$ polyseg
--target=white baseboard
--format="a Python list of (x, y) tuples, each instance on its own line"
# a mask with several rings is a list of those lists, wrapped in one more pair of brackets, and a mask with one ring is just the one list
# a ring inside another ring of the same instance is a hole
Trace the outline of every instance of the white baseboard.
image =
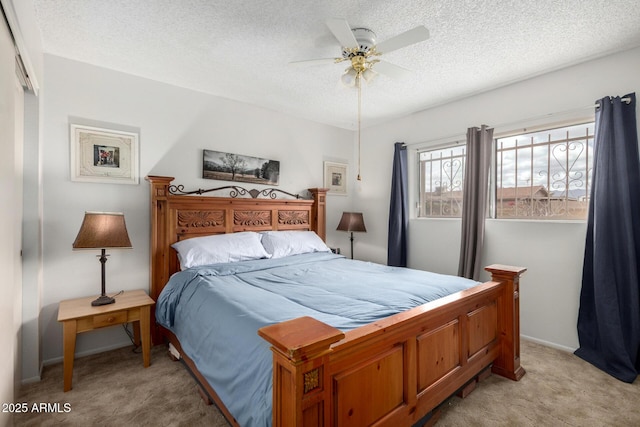
[[(75, 358), (87, 356), (100, 353), (125, 347), (133, 345), (129, 339), (128, 341), (124, 341), (107, 346), (96, 348), (82, 352), (75, 353)], [(63, 362), (63, 356), (59, 356), (54, 358), (48, 359), (43, 362), (44, 366), (48, 366), (54, 364)]]
[(522, 339), (553, 348), (567, 352), (573, 353), (576, 349), (577, 348), (573, 348), (561, 345), (551, 342), (523, 335), (521, 335), (521, 339)]
[(41, 381), (44, 365), (44, 363), (41, 363), (39, 369), (38, 375), (35, 376), (30, 378), (24, 378), (20, 381), (22, 386), (34, 383)]

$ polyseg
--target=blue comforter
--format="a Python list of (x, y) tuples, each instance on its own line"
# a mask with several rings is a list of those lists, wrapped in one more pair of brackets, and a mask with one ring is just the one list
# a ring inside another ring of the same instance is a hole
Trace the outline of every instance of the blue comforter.
[(477, 283), (463, 278), (351, 260), (329, 253), (311, 253), (276, 259), (265, 259), (193, 268), (174, 274), (158, 298), (156, 309), (156, 321), (177, 335), (184, 351), (194, 362), (241, 426), (271, 426), (272, 376), (272, 357), (268, 343), (256, 334), (260, 327), (303, 316), (310, 316), (335, 327), (344, 332), (467, 288)]

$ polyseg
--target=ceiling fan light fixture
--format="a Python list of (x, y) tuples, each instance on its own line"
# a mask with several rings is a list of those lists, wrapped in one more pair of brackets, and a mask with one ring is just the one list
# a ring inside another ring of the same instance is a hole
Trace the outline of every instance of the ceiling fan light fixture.
[(356, 80), (358, 76), (357, 72), (352, 68), (349, 68), (341, 77), (341, 81), (345, 86), (350, 87), (354, 87), (356, 83)]
[(373, 79), (379, 74), (370, 68), (366, 68), (362, 73), (362, 76), (366, 82), (369, 82), (373, 80)]

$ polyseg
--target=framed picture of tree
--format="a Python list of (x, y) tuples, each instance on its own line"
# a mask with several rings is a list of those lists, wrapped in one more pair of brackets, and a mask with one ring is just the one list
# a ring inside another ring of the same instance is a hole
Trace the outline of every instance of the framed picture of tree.
[(203, 152), (203, 178), (210, 179), (270, 185), (278, 185), (279, 181), (280, 165), (279, 161), (236, 154), (228, 153), (205, 149)]

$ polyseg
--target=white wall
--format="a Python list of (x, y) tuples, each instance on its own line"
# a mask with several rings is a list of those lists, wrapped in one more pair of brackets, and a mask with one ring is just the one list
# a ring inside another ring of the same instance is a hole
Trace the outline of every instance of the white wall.
[[(291, 192), (304, 192), (307, 188), (323, 186), (323, 160), (352, 162), (353, 133), (244, 104), (52, 56), (45, 54), (42, 96), (42, 139), (44, 236), (44, 267), (41, 321), (43, 337), (43, 357), (46, 362), (60, 360), (62, 352), (62, 330), (56, 319), (59, 300), (98, 294), (100, 289), (100, 265), (92, 251), (72, 252), (71, 245), (79, 229), (85, 210), (124, 211), (133, 250), (113, 250), (106, 265), (107, 293), (139, 288), (148, 289), (149, 275), (149, 191), (144, 175), (174, 175), (176, 182), (190, 188), (211, 188), (229, 183), (201, 179), (202, 149), (209, 149), (279, 160), (281, 169), (279, 188)], [(140, 185), (79, 183), (70, 181), (69, 162), (69, 126), (70, 122), (140, 132)], [(127, 344), (129, 340), (119, 327), (79, 335), (76, 354), (83, 354)], [(351, 200), (347, 197), (328, 197), (328, 224), (337, 224), (341, 212), (347, 209)], [(328, 243), (333, 246), (342, 236), (328, 225)]]
[(25, 93), (25, 119), (24, 150), (23, 207), (22, 227), (23, 233), (22, 247), (23, 277), (22, 289), (25, 296), (22, 301), (22, 338), (23, 342), (22, 361), (22, 382), (32, 382), (40, 380), (42, 365), (42, 349), (40, 343), (40, 318), (42, 287), (42, 194), (41, 164), (39, 128), (39, 99), (32, 93)]
[[(9, 30), (2, 19), (0, 19), (0, 145), (2, 155), (0, 159), (0, 193), (4, 199), (0, 206), (0, 269), (2, 276), (0, 283), (0, 341), (3, 351), (3, 362), (0, 366), (0, 402), (13, 403), (18, 390), (21, 367), (20, 337), (22, 296), (21, 237), (22, 206), (23, 100), (23, 91), (16, 78), (14, 64), (15, 51)], [(3, 411), (0, 415), (0, 425), (10, 425), (12, 415)]]
[[(388, 123), (365, 129), (362, 138), (363, 181), (353, 205), (364, 212), (368, 233), (358, 235), (356, 252), (364, 258), (380, 262), (386, 262), (387, 225), (393, 143), (399, 140), (410, 144), (410, 180), (417, 180), (416, 146), (429, 141), (441, 141), (464, 135), (468, 127), (484, 124), (496, 127), (496, 132), (559, 121), (580, 116), (593, 116), (593, 105), (596, 100), (607, 95), (617, 96), (640, 91), (640, 49), (635, 49), (547, 74), (425, 111)], [(487, 224), (484, 264), (501, 263), (523, 266), (529, 268), (521, 280), (521, 331), (523, 335), (566, 349), (579, 347), (576, 329), (586, 223), (544, 223), (529, 221), (489, 220)], [(410, 247), (409, 266), (456, 275), (459, 252), (460, 222), (456, 220), (414, 218), (410, 222)], [(415, 186), (411, 190), (413, 207), (417, 190)]]

